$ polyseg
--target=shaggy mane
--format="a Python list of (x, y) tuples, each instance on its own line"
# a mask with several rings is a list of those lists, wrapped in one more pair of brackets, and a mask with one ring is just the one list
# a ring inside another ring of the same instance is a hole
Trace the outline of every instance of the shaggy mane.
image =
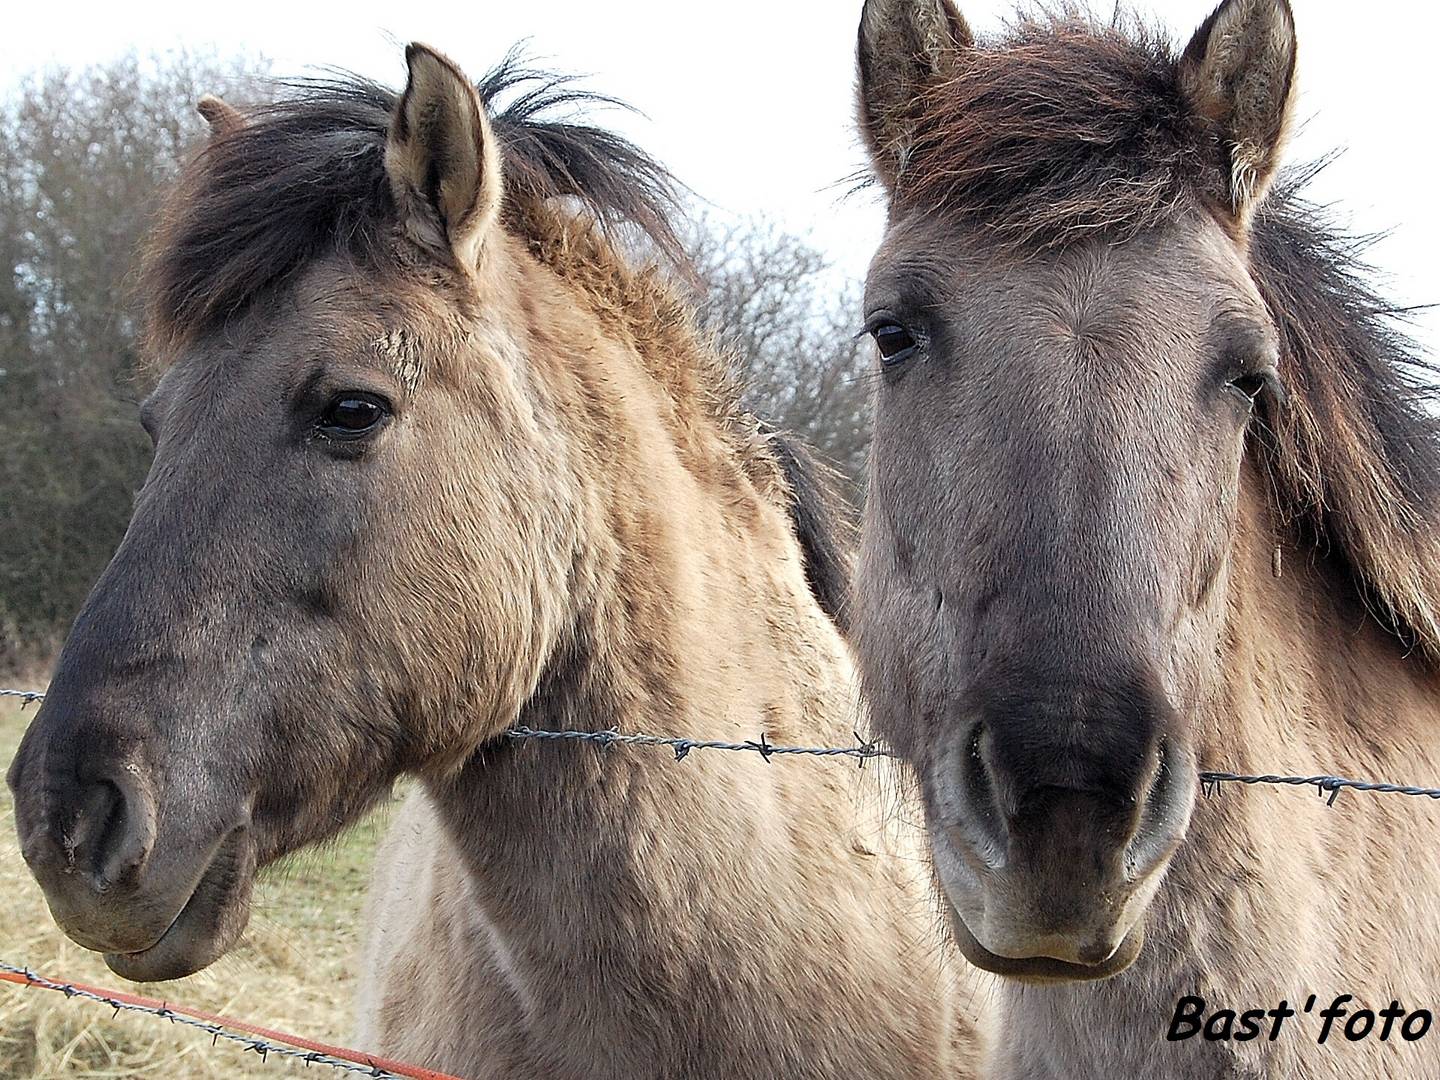
[(1269, 469), (1282, 516), (1350, 563), (1373, 614), (1404, 640), (1440, 662), (1440, 416), (1436, 413), (1435, 367), (1419, 355), (1403, 324), (1406, 313), (1378, 294), (1362, 254), (1369, 241), (1347, 235), (1301, 195), (1315, 168), (1286, 176), (1263, 204), (1251, 231), (1250, 271), (1281, 334), (1281, 377), (1288, 391), (1285, 402), (1270, 410), (1269, 425), (1255, 441)]
[[(248, 111), (245, 125), (213, 139), (189, 167), (165, 206), (141, 273), (151, 342), (163, 348), (212, 329), (325, 254), (339, 253), (378, 269), (396, 261), (392, 239), (396, 213), (383, 160), (397, 93), (358, 75), (287, 83), (281, 100)], [(685, 258), (672, 221), (678, 212), (677, 184), (665, 168), (623, 137), (596, 127), (551, 118), (556, 109), (618, 102), (574, 87), (568, 78), (529, 70), (514, 51), (476, 85), (504, 157), (505, 225), (520, 234), (536, 217), (581, 217), (610, 235), (636, 229), (662, 257), (683, 266)]]
[(1215, 177), (1229, 174), (1221, 135), (1186, 108), (1180, 91), (1175, 50), (1159, 31), (1121, 12), (1104, 24), (1072, 7), (1057, 14), (1021, 15), (1004, 35), (979, 45), (956, 73), (920, 100), (914, 138), (894, 187), (897, 208), (935, 209), (992, 233), (997, 243), (1019, 250), (1056, 248), (1096, 234), (1122, 239), (1171, 220), (1200, 203), (1226, 206), (1226, 195)]
[[(896, 212), (926, 213), (993, 236), (995, 244), (1019, 254), (1048, 251), (1096, 237), (1118, 242), (1202, 209), (1237, 231), (1224, 188), (1229, 162), (1220, 133), (1186, 107), (1177, 76), (1177, 54), (1163, 35), (1125, 14), (1103, 22), (1072, 6), (1057, 13), (1021, 13), (1004, 34), (979, 46), (955, 75), (922, 100), (914, 141), (892, 191)], [(1300, 535), (1348, 561), (1372, 613), (1403, 639), (1440, 661), (1440, 424), (1434, 410), (1434, 369), (1421, 361), (1396, 318), (1404, 315), (1376, 292), (1362, 258), (1365, 240), (1345, 235), (1303, 197), (1304, 184), (1319, 170), (1307, 169), (1283, 179), (1261, 205), (1249, 230), (1251, 272), (1280, 331), (1287, 402), (1273, 409), (1255, 444), (1271, 476), (1280, 514)]]

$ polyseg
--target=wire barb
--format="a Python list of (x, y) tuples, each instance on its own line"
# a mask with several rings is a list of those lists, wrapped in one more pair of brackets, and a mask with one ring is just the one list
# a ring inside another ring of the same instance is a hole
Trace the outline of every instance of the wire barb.
[(775, 756), (800, 755), (831, 757), (842, 756), (863, 760), (894, 756), (873, 742), (869, 743), (857, 739), (857, 745), (844, 747), (811, 747), (779, 745), (770, 742), (765, 732), (756, 739), (737, 743), (714, 740), (702, 740), (635, 733), (625, 734), (612, 729), (601, 731), (545, 730), (520, 726), (506, 731), (505, 736), (514, 741), (579, 742), (593, 743), (603, 748), (617, 746), (645, 746), (670, 748), (677, 762), (682, 761), (693, 751), (708, 750), (756, 753), (768, 761)]
[(0, 697), (12, 697), (21, 699), (21, 708), (42, 701), (45, 697), (44, 693), (11, 689), (0, 689)]
[(1322, 797), (1328, 792), (1327, 805), (1333, 805), (1341, 790), (1394, 794), (1440, 800), (1440, 788), (1434, 788), (1384, 782), (1355, 780), (1331, 775), (1306, 776), (1256, 775), (1245, 775), (1226, 772), (1201, 773), (1201, 781), (1218, 791), (1220, 785), (1229, 783), (1301, 786), (1314, 786)]

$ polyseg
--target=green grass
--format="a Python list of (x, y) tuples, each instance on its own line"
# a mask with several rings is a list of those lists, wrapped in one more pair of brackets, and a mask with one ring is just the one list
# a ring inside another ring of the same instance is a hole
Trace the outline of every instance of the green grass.
[[(237, 948), (209, 969), (177, 982), (136, 987), (111, 974), (100, 958), (71, 943), (52, 923), (42, 896), (19, 855), (9, 792), (0, 790), (0, 959), (55, 979), (92, 983), (173, 1001), (342, 1045), (350, 1039), (351, 1001), (357, 986), (355, 963), (361, 939), (361, 915), (373, 852), (388, 812), (382, 810), (322, 849), (295, 855), (261, 877), (249, 928)], [(0, 983), (0, 1078), (83, 1078), (162, 1077), (166, 1080), (220, 1077), (319, 1075), (316, 1070), (271, 1057), (264, 1066), (254, 1054), (222, 1044), (214, 1048), (205, 1034), (142, 1016), (122, 1014), (116, 1019), (106, 1007), (55, 993)], [(7, 699), (0, 699), (0, 766), (6, 768), (36, 707), (22, 711)]]

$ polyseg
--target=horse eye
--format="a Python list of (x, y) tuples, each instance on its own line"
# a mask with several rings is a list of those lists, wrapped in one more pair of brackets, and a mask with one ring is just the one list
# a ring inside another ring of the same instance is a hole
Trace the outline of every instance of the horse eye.
[(1243, 397), (1248, 405), (1253, 405), (1271, 384), (1270, 376), (1263, 374), (1246, 374), (1233, 379), (1227, 384), (1227, 388)]
[(339, 396), (328, 405), (317, 426), (320, 433), (326, 437), (340, 439), (354, 439), (362, 437), (376, 430), (390, 414), (390, 408), (387, 402), (373, 395), (352, 393)]
[(900, 363), (915, 352), (917, 344), (912, 334), (902, 326), (894, 323), (884, 323), (873, 328), (871, 333), (879, 349), (882, 360), (887, 365)]

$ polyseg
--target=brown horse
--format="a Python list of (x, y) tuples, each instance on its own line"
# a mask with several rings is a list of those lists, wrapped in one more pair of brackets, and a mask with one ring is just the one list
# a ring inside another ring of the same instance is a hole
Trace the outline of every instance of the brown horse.
[(867, 0), (859, 36), (860, 116), (875, 172), (889, 197), (889, 228), (867, 279), (867, 315), (881, 358), (872, 476), (853, 614), (864, 688), (878, 728), (914, 766), (953, 932), (967, 958), (1000, 976), (998, 1077), (1364, 1077), (1438, 1075), (1421, 1013), (1402, 1034), (1398, 1011), (1431, 1006), (1440, 977), (1440, 821), (1433, 806), (1390, 796), (1343, 796), (1335, 809), (1286, 791), (1254, 789), (1197, 805), (1197, 770), (1352, 774), (1420, 781), (1440, 779), (1440, 448), (1412, 355), (1354, 261), (1354, 249), (1283, 183), (1268, 196), (1292, 105), (1296, 34), (1285, 0), (1228, 0), (1177, 55), (1159, 35), (1121, 19), (1103, 24), (1075, 11), (1024, 17), (993, 41), (978, 42), (949, 0)]
[[(23, 849), (61, 928), (130, 979), (172, 979), (210, 964), (243, 932), (256, 869), (345, 828), (408, 773), (421, 781), (389, 840), (376, 885), (361, 1028), (370, 1048), (473, 1077), (926, 1077), (968, 1071), (975, 1038), (959, 981), (936, 937), (918, 837), (884, 825), (878, 776), (834, 767), (780, 767), (752, 755), (627, 753), (509, 741), (513, 724), (831, 743), (849, 739), (854, 707), (847, 649), (810, 589), (833, 596), (845, 553), (825, 540), (807, 471), (737, 406), (718, 357), (696, 334), (686, 304), (660, 271), (627, 261), (600, 226), (635, 226), (668, 247), (668, 178), (648, 157), (608, 132), (546, 119), (545, 106), (579, 101), (574, 91), (508, 67), (475, 88), (446, 58), (415, 45), (403, 95), (357, 81), (313, 86), (249, 115), (207, 99), (212, 138), (171, 199), (142, 283), (151, 303), (150, 348), (165, 373), (142, 411), (157, 453), (126, 538), (76, 621), (45, 701), (10, 770)], [(486, 104), (506, 90), (518, 98), (491, 118)]]

